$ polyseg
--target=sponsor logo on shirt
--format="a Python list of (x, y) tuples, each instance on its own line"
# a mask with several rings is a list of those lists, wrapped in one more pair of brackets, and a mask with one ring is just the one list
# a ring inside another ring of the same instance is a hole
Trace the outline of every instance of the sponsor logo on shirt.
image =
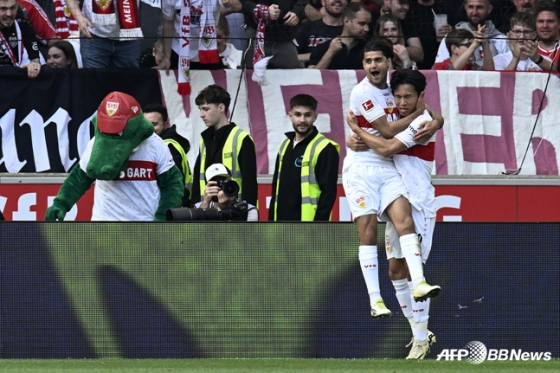
[(363, 107), (365, 111), (369, 111), (372, 110), (375, 106), (372, 100), (365, 101), (367, 102), (362, 103), (362, 107)]
[(127, 167), (123, 174), (121, 174), (116, 180), (129, 181), (156, 181), (156, 165), (154, 162), (135, 160), (129, 160)]

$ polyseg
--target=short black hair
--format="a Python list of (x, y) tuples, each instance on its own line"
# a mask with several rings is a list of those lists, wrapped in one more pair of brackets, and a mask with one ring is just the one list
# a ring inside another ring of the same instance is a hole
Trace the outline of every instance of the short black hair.
[(300, 94), (293, 96), (290, 101), (290, 109), (292, 109), (296, 106), (301, 106), (308, 107), (315, 111), (316, 111), (318, 102), (317, 101), (313, 96), (306, 94)]
[(458, 47), (463, 40), (467, 40), (474, 39), (474, 34), (470, 31), (466, 29), (454, 29), (446, 35), (445, 39), (445, 43), (448, 50), (450, 57), (452, 53), (450, 48), (454, 45)]
[(397, 69), (393, 74), (390, 81), (390, 85), (393, 92), (400, 86), (405, 84), (409, 84), (413, 86), (416, 92), (419, 94), (425, 90), (427, 83), (426, 78), (421, 72), (417, 70), (405, 69)]
[(365, 11), (369, 13), (370, 13), (370, 10), (365, 5), (360, 2), (349, 2), (349, 4), (343, 9), (342, 14), (342, 19), (347, 18), (351, 20), (355, 19), (356, 18), (356, 14), (361, 10)]
[(159, 112), (162, 117), (163, 122), (166, 123), (168, 119), (168, 113), (166, 108), (162, 105), (158, 103), (153, 103), (145, 106), (142, 111), (144, 113)]
[(534, 14), (535, 20), (541, 12), (551, 12), (555, 14), (556, 18), (560, 20), (560, 16), (559, 15), (558, 10), (555, 4), (551, 2), (543, 2), (539, 1), (539, 3), (535, 10)]
[(200, 91), (195, 100), (195, 104), (198, 106), (206, 104), (224, 104), (226, 113), (228, 109), (231, 101), (231, 97), (229, 93), (225, 89), (220, 86), (214, 84), (208, 86), (201, 91)]
[(375, 37), (368, 41), (363, 50), (362, 59), (367, 52), (371, 52), (380, 51), (387, 58), (393, 59), (394, 57), (393, 47), (390, 41), (383, 37)]

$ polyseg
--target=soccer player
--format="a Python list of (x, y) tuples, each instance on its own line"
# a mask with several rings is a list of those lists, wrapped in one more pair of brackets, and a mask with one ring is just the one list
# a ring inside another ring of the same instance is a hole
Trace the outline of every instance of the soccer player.
[[(377, 240), (377, 218), (381, 217), (392, 222), (399, 236), (399, 241), (410, 272), (414, 288), (414, 298), (419, 301), (439, 295), (440, 286), (431, 286), (424, 279), (420, 243), (415, 230), (407, 191), (391, 157), (385, 157), (372, 149), (365, 151), (355, 151), (349, 148), (343, 166), (343, 183), (351, 211), (357, 225), (360, 237), (359, 258), (370, 299), (372, 318), (388, 317), (392, 314), (385, 305), (380, 293), (378, 273)], [(350, 100), (352, 112), (356, 115), (360, 127), (370, 134), (390, 138), (408, 127), (426, 109), (422, 95), (411, 114), (399, 119), (392, 92), (387, 85), (387, 74), (393, 55), (393, 49), (390, 43), (383, 39), (373, 39), (364, 47), (363, 67), (367, 75), (352, 91)], [(417, 136), (432, 135), (443, 124), (438, 121), (429, 121)]]
[[(401, 176), (411, 199), (413, 220), (417, 232), (421, 235), (422, 261), (424, 265), (430, 253), (436, 215), (434, 188), (431, 183), (431, 173), (434, 159), (435, 143), (435, 136), (430, 137), (427, 142), (414, 141), (414, 136), (424, 123), (433, 119), (427, 111), (415, 119), (408, 128), (391, 138), (387, 139), (369, 134), (360, 127), (355, 116), (349, 111), (347, 121), (351, 128), (369, 148), (373, 149), (383, 156), (388, 157), (392, 156), (397, 170)], [(413, 333), (412, 348), (407, 359), (422, 359), (429, 353), (431, 345), (435, 342), (435, 335), (428, 330), (428, 323), (430, 299), (420, 302), (414, 301), (412, 283), (406, 280), (410, 275), (401, 248), (398, 235), (392, 222), (388, 221), (386, 229), (386, 250), (389, 263), (389, 275), (396, 290), (396, 295), (404, 316), (408, 319)], [(401, 118), (410, 115), (415, 108), (420, 97), (426, 86), (426, 77), (418, 71), (404, 69), (394, 72), (390, 83)]]

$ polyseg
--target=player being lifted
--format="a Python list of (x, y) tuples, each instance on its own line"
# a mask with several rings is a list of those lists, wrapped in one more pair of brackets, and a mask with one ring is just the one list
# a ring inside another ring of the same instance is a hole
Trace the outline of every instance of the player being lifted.
[[(355, 143), (363, 148), (371, 148), (384, 157), (393, 157), (394, 163), (410, 196), (412, 207), (412, 216), (417, 233), (421, 235), (422, 261), (425, 265), (430, 252), (435, 224), (436, 213), (434, 188), (430, 181), (435, 151), (435, 135), (424, 142), (414, 141), (414, 135), (420, 130), (423, 123), (433, 119), (427, 111), (415, 119), (408, 128), (389, 139), (373, 135), (365, 131), (359, 126), (357, 118), (349, 110), (347, 120), (350, 127), (359, 138)], [(435, 335), (428, 330), (430, 298), (420, 303), (413, 300), (414, 289), (399, 240), (399, 236), (392, 222), (388, 221), (386, 227), (386, 250), (389, 263), (389, 275), (393, 283), (403, 315), (408, 319), (413, 333), (412, 348), (407, 359), (422, 359), (429, 353), (431, 345), (435, 342)], [(400, 116), (407, 117), (415, 110), (418, 101), (427, 84), (425, 76), (417, 70), (400, 69), (393, 73), (390, 84)]]
[[(414, 226), (411, 207), (405, 185), (393, 162), (392, 157), (386, 157), (371, 149), (364, 151), (355, 151), (349, 148), (343, 166), (343, 184), (350, 208), (357, 225), (360, 237), (359, 258), (370, 299), (372, 318), (388, 317), (392, 312), (387, 309), (380, 294), (378, 270), (377, 243), (377, 219), (391, 221), (399, 237), (399, 242), (412, 279), (414, 299), (420, 301), (439, 295), (440, 287), (429, 285), (424, 278), (420, 242)], [(393, 95), (387, 83), (387, 76), (393, 53), (391, 44), (383, 39), (372, 39), (364, 49), (363, 67), (367, 75), (352, 91), (350, 100), (351, 110), (357, 117), (359, 127), (369, 134), (391, 138), (408, 127), (416, 118), (424, 112), (425, 105), (421, 94), (413, 112), (403, 118), (399, 118)], [(441, 116), (435, 115), (436, 119), (423, 124), (423, 128), (416, 135), (415, 140), (430, 139), (443, 124)]]

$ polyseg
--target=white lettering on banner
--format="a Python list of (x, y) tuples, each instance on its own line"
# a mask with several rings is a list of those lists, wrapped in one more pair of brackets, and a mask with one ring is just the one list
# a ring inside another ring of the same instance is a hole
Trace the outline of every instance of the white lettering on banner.
[[(463, 72), (423, 71), (427, 78), (431, 93), (425, 100), (432, 107), (441, 108), (446, 123), (440, 132), (436, 152), (436, 165), (443, 165), (436, 170), (438, 175), (496, 175), (520, 165), (529, 141), (542, 95), (548, 75), (537, 73)], [(347, 71), (299, 71), (297, 75), (289, 74), (281, 70), (268, 70), (267, 75), (270, 85), (261, 87), (249, 79), (240, 87), (247, 90), (236, 100), (232, 95), (232, 106), (236, 104), (233, 121), (243, 127), (248, 126), (257, 146), (258, 174), (272, 174), (279, 143), (284, 136), (284, 132), (292, 130), (287, 115), (289, 96), (298, 91), (310, 91), (318, 100), (323, 122), (316, 125), (332, 131), (330, 135), (345, 137), (351, 133), (342, 115), (348, 110), (350, 91), (363, 76), (362, 72)], [(560, 111), (554, 109), (554, 105), (544, 105), (535, 134), (520, 175), (548, 174), (557, 175), (560, 162), (560, 131), (553, 130), (560, 122)], [(180, 133), (194, 134), (193, 143), (198, 144), (198, 136), (205, 128), (199, 118), (193, 96), (180, 110), (173, 110), (177, 115), (177, 128)], [(233, 92), (240, 74), (239, 70), (225, 70), (225, 76), (204, 71), (191, 71), (191, 83), (203, 87), (212, 84), (221, 84)], [(547, 89), (545, 102), (553, 102), (550, 98), (560, 96), (560, 79), (554, 74)], [(162, 88), (166, 102), (182, 102), (172, 84)], [(166, 74), (159, 74), (163, 80)], [(247, 116), (241, 114), (241, 110), (246, 112)]]
[(0, 211), (4, 211), (5, 209), (5, 208), (7, 201), (7, 197), (1, 196), (0, 197)]
[(37, 219), (36, 212), (31, 210), (31, 207), (36, 205), (37, 201), (37, 193), (27, 193), (20, 196), (18, 200), (17, 206), (17, 210), (12, 212), (12, 220), (17, 221), (36, 221)]
[[(461, 197), (449, 195), (441, 195), (436, 197), (435, 202), (436, 207), (436, 211), (442, 208), (460, 209), (461, 205)], [(442, 217), (443, 221), (452, 222), (458, 222), (462, 221), (462, 215), (445, 215)]]
[[(34, 172), (48, 171), (52, 167), (48, 154), (48, 149), (51, 145), (57, 147), (61, 161), (66, 171), (70, 169), (77, 160), (76, 158), (70, 158), (70, 140), (68, 126), (71, 118), (68, 112), (62, 108), (58, 108), (54, 114), (45, 121), (39, 113), (33, 110), (19, 123), (20, 128), (25, 125), (29, 126), (35, 166)], [(28, 161), (19, 161), (15, 135), (15, 117), (16, 113), (15, 109), (10, 109), (4, 116), (0, 118), (0, 127), (2, 134), (2, 138), (1, 147), (3, 156), (0, 160), (0, 164), (5, 163), (7, 172), (14, 173), (19, 172), (25, 165)], [(90, 130), (90, 122), (95, 113), (81, 123), (78, 132), (78, 151), (81, 155), (91, 137)], [(56, 124), (58, 144), (47, 144), (45, 133), (45, 128), (52, 123)]]
[(15, 136), (15, 109), (10, 109), (4, 116), (0, 118), (0, 127), (2, 135), (1, 143), (3, 156), (0, 159), (0, 164), (4, 163), (8, 172), (13, 173), (19, 172), (28, 161), (19, 161)]
[(33, 145), (33, 153), (36, 172), (41, 172), (49, 170), (51, 168), (47, 149), (47, 144), (45, 136), (45, 128), (47, 124), (43, 122), (42, 116), (33, 109), (22, 121), (19, 125), (21, 127), (27, 124), (30, 128), (31, 136), (31, 141)]

